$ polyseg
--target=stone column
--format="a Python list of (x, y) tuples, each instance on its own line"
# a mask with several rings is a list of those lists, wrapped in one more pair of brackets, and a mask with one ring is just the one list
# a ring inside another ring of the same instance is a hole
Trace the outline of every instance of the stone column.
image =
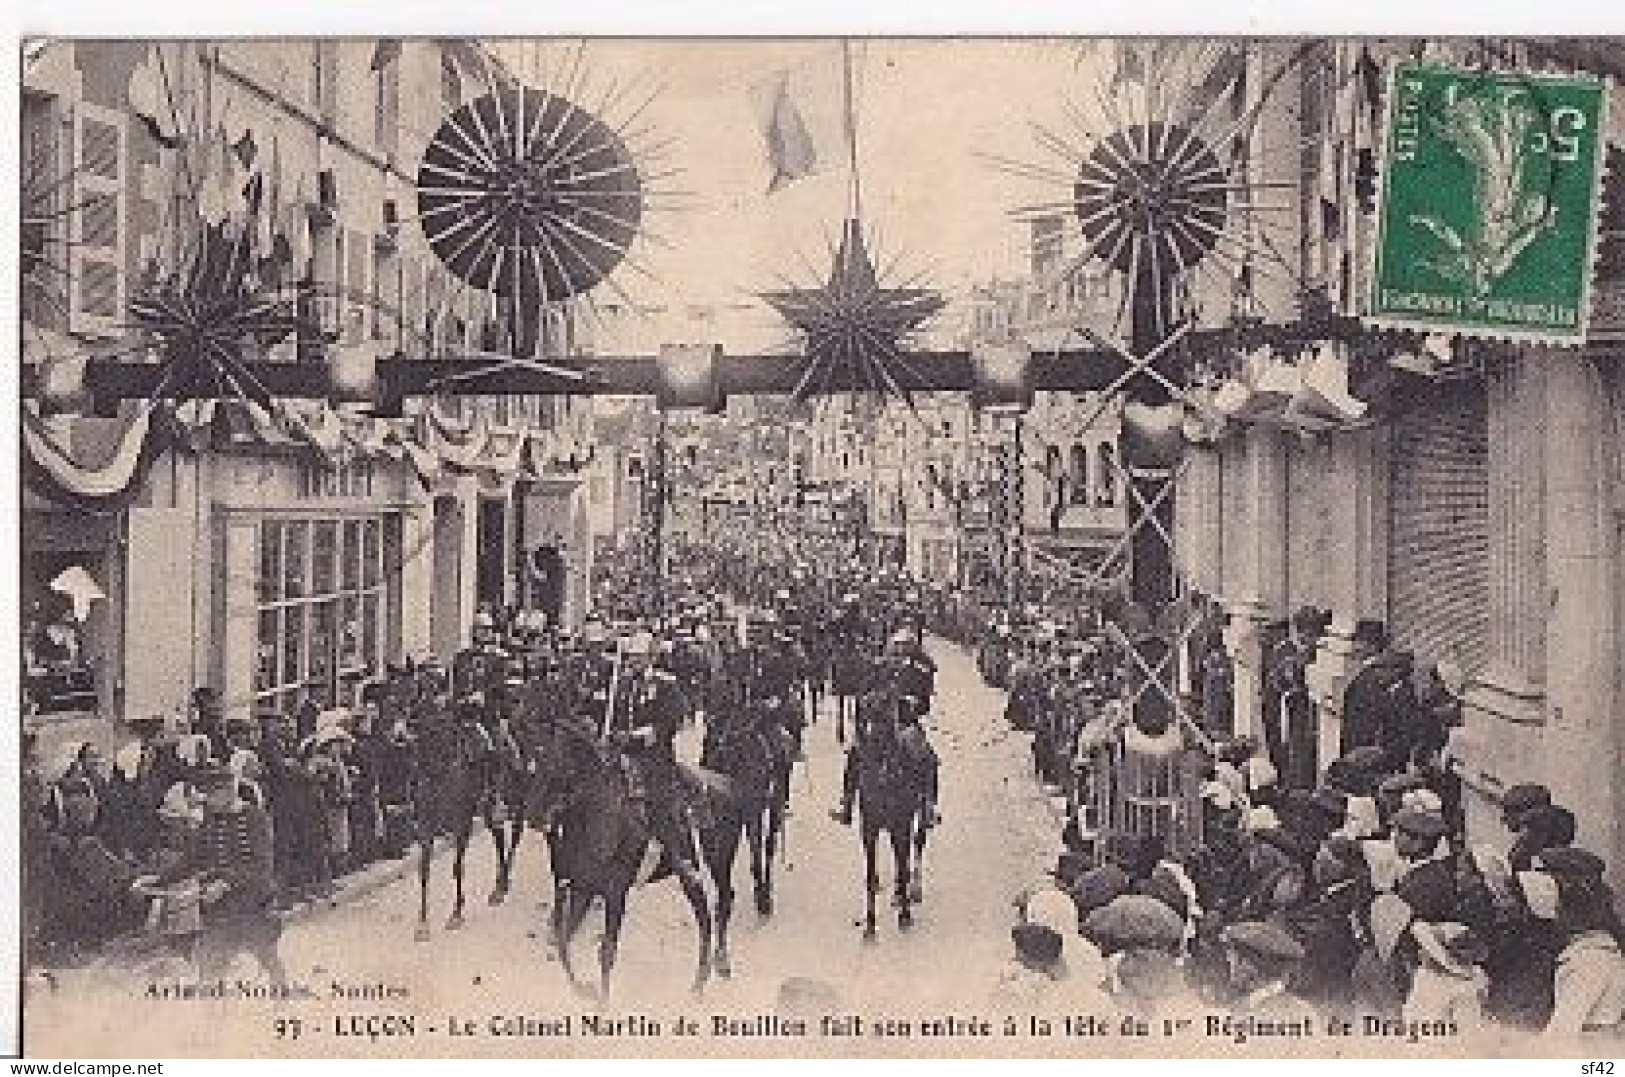
[(1223, 634), (1225, 647), (1232, 660), (1233, 675), (1234, 729), (1237, 736), (1252, 736), (1262, 739), (1261, 713), (1263, 660), (1261, 629), (1269, 620), (1257, 602), (1242, 601), (1229, 604), (1226, 608), (1229, 618)]
[[(1596, 429), (1582, 386), (1577, 403), (1572, 393), (1558, 393), (1565, 353), (1527, 348), (1493, 361), (1488, 375), (1490, 519), (1488, 576), (1490, 588), (1489, 657), (1467, 690), (1462, 724), (1451, 745), (1465, 782), (1474, 793), (1466, 802), (1469, 829), (1499, 833), (1497, 799), (1506, 786), (1525, 781), (1547, 781), (1569, 767), (1555, 752), (1546, 694), (1548, 606), (1557, 579), (1549, 559), (1559, 544), (1593, 531), (1577, 504), (1565, 504), (1563, 487), (1596, 481), (1597, 469), (1585, 459), (1584, 440)], [(1562, 642), (1553, 664), (1567, 667), (1575, 650), (1561, 634), (1553, 636)], [(1590, 643), (1592, 627), (1588, 624), (1575, 639)]]
[[(1208, 596), (1217, 596), (1222, 590), (1222, 457), (1215, 447), (1188, 445), (1184, 474), (1179, 481), (1175, 517), (1176, 564), (1184, 576), (1187, 586)], [(1184, 659), (1183, 650), (1178, 664), (1180, 693), (1193, 692), (1195, 672)]]
[(1284, 614), (1286, 594), (1287, 467), (1281, 431), (1257, 424), (1246, 432), (1246, 478), (1251, 528), (1245, 537), (1245, 548), (1237, 552), (1241, 572), (1227, 608), (1231, 621), (1225, 640), (1235, 666), (1235, 728), (1238, 734), (1257, 734), (1260, 729), (1264, 664), (1261, 629), (1271, 620)]
[[(1552, 349), (1535, 352), (1531, 359), (1545, 368), (1545, 410), (1546, 558), (1549, 588), (1546, 613), (1552, 644), (1546, 668), (1547, 727), (1543, 737), (1544, 775), (1557, 800), (1575, 812), (1580, 824), (1579, 845), (1602, 852), (1618, 849), (1625, 799), (1619, 787), (1620, 734), (1613, 708), (1617, 680), (1619, 588), (1625, 585), (1614, 544), (1617, 525), (1613, 517), (1613, 473), (1616, 436), (1601, 378), (1581, 352)], [(1609, 857), (1616, 880), (1625, 873), (1615, 857)], [(1524, 774), (1508, 774), (1508, 780), (1529, 780)], [(1518, 760), (1535, 770), (1536, 760)]]
[(1525, 353), (1495, 365), (1489, 377), (1490, 557), (1491, 612), (1489, 664), (1481, 679), (1507, 697), (1507, 704), (1523, 708), (1540, 697), (1545, 676), (1546, 521), (1544, 499), (1546, 443), (1571, 428), (1530, 421), (1545, 411), (1548, 355)]
[(456, 606), (457, 646), (460, 650), (471, 645), (473, 620), (477, 607), (477, 574), (480, 557), (478, 525), (480, 502), (479, 480), (472, 476), (461, 476), (456, 482), (456, 491), (460, 512), (461, 535), (459, 544), (461, 551), (457, 567)]
[(1363, 618), (1384, 618), (1387, 586), (1389, 431), (1383, 426), (1332, 434), (1330, 482), (1338, 494), (1328, 498), (1326, 580), (1332, 619), (1306, 677), (1319, 714), (1319, 757), (1324, 764), (1340, 755), (1342, 692), (1355, 667), (1353, 636), (1356, 623)]
[(1219, 451), (1211, 447), (1191, 446), (1187, 448), (1187, 465), (1177, 493), (1176, 526), (1177, 562), (1189, 586), (1209, 595), (1217, 595), (1222, 589), (1222, 496), (1221, 481), (1222, 459)]

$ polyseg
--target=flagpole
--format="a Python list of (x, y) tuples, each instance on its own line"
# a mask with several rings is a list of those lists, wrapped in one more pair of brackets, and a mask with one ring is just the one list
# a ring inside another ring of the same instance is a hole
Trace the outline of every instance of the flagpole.
[(843, 101), (844, 131), (847, 144), (849, 163), (849, 203), (848, 218), (852, 220), (861, 219), (861, 192), (858, 168), (857, 135), (853, 85), (853, 74), (850, 38), (842, 38)]

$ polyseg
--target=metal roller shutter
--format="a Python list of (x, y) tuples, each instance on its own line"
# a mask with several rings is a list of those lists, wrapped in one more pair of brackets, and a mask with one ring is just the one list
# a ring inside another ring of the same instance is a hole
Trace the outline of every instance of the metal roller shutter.
[(1392, 439), (1388, 600), (1389, 626), (1397, 647), (1415, 652), (1420, 661), (1453, 659), (1469, 670), (1481, 669), (1487, 657), (1489, 629), (1489, 504), (1488, 399), (1482, 380), (1435, 384), (1412, 397), (1413, 406), (1395, 421)]

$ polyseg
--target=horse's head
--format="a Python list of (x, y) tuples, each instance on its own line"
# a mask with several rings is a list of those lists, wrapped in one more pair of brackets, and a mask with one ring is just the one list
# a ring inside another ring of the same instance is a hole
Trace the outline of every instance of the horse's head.
[(582, 789), (589, 778), (604, 766), (603, 758), (592, 730), (579, 720), (562, 720), (545, 723), (538, 731), (533, 757), (534, 765), (531, 802), (533, 810), (544, 824), (566, 808)]

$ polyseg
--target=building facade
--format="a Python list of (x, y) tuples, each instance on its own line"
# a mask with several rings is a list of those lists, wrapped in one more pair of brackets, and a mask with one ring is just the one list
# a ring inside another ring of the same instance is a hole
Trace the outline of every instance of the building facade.
[[(395, 660), (449, 655), (465, 644), (480, 605), (532, 605), (568, 621), (584, 610), (590, 554), (581, 472), (593, 452), (589, 409), (539, 397), (453, 397), (408, 401), (404, 419), (380, 419), (331, 402), (278, 400), (272, 410), (228, 392), (173, 408), (126, 401), (116, 417), (30, 412), (24, 427), (28, 474), (85, 475), (139, 442), (144, 462), (122, 499), (96, 498), (90, 486), (31, 482), (24, 494), (25, 623), (31, 704), (48, 736), (110, 738), (120, 718), (186, 714), (198, 689), (210, 690), (228, 715), (350, 703), (359, 683)], [(24, 76), (25, 213), (41, 220), (24, 308), (23, 352), (32, 370), (51, 370), (99, 355), (139, 355), (147, 344), (122, 327), (129, 298), (179, 266), (189, 243), (210, 226), (241, 229), (266, 280), (305, 281), (317, 298), (305, 315), (321, 326), (259, 358), (318, 363), (351, 351), (419, 357), (485, 353), (502, 337), (488, 297), (453, 285), (407, 214), (418, 154), (447, 112), (480, 92), (494, 59), (455, 42), (350, 40), (316, 42), (51, 42)], [(577, 351), (568, 310), (547, 316), (536, 348), (552, 356)], [(93, 582), (88, 607), (66, 611), (59, 590), (75, 567)]]
[[(1451, 748), (1466, 788), (1469, 832), (1496, 835), (1500, 792), (1519, 782), (1543, 782), (1580, 820), (1580, 842), (1608, 859), (1619, 885), (1625, 856), (1625, 800), (1615, 779), (1625, 764), (1625, 511), (1625, 408), (1617, 295), (1621, 273), (1616, 247), (1599, 264), (1599, 302), (1592, 340), (1579, 349), (1457, 341), (1449, 359), (1405, 374), (1365, 421), (1325, 431), (1271, 422), (1232, 424), (1216, 443), (1190, 446), (1190, 468), (1179, 492), (1177, 556), (1192, 588), (1217, 599), (1228, 615), (1227, 643), (1236, 664), (1236, 726), (1250, 732), (1261, 726), (1267, 646), (1287, 616), (1305, 606), (1330, 614), (1309, 678), (1318, 706), (1318, 763), (1323, 768), (1339, 751), (1344, 689), (1357, 666), (1354, 630), (1363, 619), (1383, 622), (1396, 648), (1412, 653), (1420, 666), (1455, 667), (1465, 679), (1464, 719)], [(1292, 115), (1265, 134), (1306, 147), (1297, 176), (1299, 274), (1344, 313), (1356, 314), (1375, 231), (1374, 208), (1353, 194), (1362, 163), (1374, 152), (1374, 135), (1359, 113), (1374, 103), (1347, 100), (1339, 91), (1380, 46), (1329, 42), (1297, 73)], [(1469, 63), (1484, 60), (1466, 43), (1391, 48)], [(1492, 62), (1561, 70), (1553, 56), (1514, 45)], [(1344, 191), (1342, 219), (1332, 218), (1319, 201), (1324, 191)]]

